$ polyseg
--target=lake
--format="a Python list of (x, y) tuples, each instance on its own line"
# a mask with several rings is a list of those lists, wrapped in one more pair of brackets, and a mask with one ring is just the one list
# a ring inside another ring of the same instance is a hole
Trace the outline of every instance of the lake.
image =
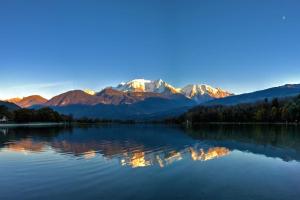
[(102, 125), (104, 126), (46, 127), (20, 127), (0, 128), (0, 199), (99, 199), (103, 200), (136, 199), (140, 200), (149, 199), (252, 199), (300, 199), (300, 128), (296, 126), (268, 125), (257, 126), (253, 125), (208, 125), (190, 129), (173, 126), (153, 125)]

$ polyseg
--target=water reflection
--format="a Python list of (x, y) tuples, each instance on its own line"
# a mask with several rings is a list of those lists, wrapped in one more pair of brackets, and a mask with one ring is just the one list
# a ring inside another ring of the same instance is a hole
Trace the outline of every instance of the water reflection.
[(200, 160), (205, 161), (213, 159), (224, 156), (228, 155), (230, 152), (230, 150), (224, 147), (215, 147), (213, 148), (209, 148), (207, 152), (206, 152), (202, 149), (200, 149), (200, 151), (195, 150), (194, 148), (190, 148), (191, 156), (193, 160)]
[(42, 152), (50, 149), (59, 153), (89, 160), (95, 158), (100, 155), (109, 160), (118, 160), (121, 166), (128, 166), (134, 168), (147, 167), (155, 165), (160, 167), (164, 167), (184, 159), (189, 159), (193, 161), (206, 161), (226, 156), (233, 150), (248, 151), (272, 157), (278, 157), (284, 160), (299, 160), (299, 134), (294, 133), (299, 131), (296, 129), (283, 132), (281, 127), (275, 131), (267, 131), (263, 128), (252, 127), (245, 129), (242, 127), (236, 128), (225, 126), (200, 127), (195, 130), (187, 130), (186, 135), (182, 129), (170, 127), (164, 127), (164, 132), (161, 131), (157, 133), (157, 128), (161, 129), (162, 127), (132, 126), (102, 126), (104, 127), (65, 128), (46, 128), (34, 129), (24, 128), (6, 129), (6, 132), (0, 136), (0, 145), (1, 151), (26, 153), (33, 152)]
[(228, 155), (230, 151), (230, 150), (224, 147), (217, 147), (209, 148), (206, 153), (204, 149), (196, 150), (196, 147), (187, 147), (179, 152), (174, 150), (163, 152), (158, 152), (147, 154), (144, 152), (125, 153), (122, 159), (121, 160), (121, 165), (124, 166), (130, 166), (134, 168), (139, 167), (144, 167), (154, 165), (158, 165), (162, 168), (173, 163), (177, 161), (181, 161), (182, 159), (186, 159), (190, 158), (194, 161), (205, 161), (209, 160)]
[[(60, 142), (56, 141), (40, 142), (30, 138), (25, 139), (21, 139), (17, 141), (13, 141), (5, 144), (5, 147), (1, 150), (8, 152), (14, 152), (25, 153), (23, 154), (42, 152), (49, 148), (67, 154), (71, 154), (86, 159), (90, 159), (94, 158), (99, 154), (106, 157), (108, 159), (118, 159), (121, 166), (129, 166), (133, 168), (150, 166), (155, 165), (162, 167), (169, 165), (184, 158), (186, 159), (190, 158), (194, 161), (206, 161), (228, 155), (230, 150), (224, 147), (211, 147), (206, 150), (200, 147), (202, 144), (196, 143), (195, 145), (187, 147), (181, 150), (165, 149), (162, 148), (157, 151), (154, 150), (145, 152), (142, 147), (141, 149), (137, 148), (133, 151), (120, 146), (118, 147), (114, 144), (101, 141), (97, 141), (100, 143), (74, 143), (64, 140)], [(94, 148), (98, 150), (90, 149)]]
[(9, 143), (7, 145), (5, 149), (6, 151), (17, 152), (25, 153), (36, 152), (42, 152), (46, 147), (46, 143), (42, 142), (38, 142), (34, 141), (31, 139), (23, 139), (21, 140)]
[(83, 155), (85, 159), (90, 159), (95, 157), (96, 155), (96, 151), (92, 150), (86, 152), (85, 151)]
[(150, 159), (146, 159), (145, 157), (145, 153), (143, 152), (136, 152), (132, 154), (134, 155), (129, 156), (128, 153), (124, 153), (124, 158), (121, 159), (121, 165), (123, 166), (128, 165), (134, 167), (132, 168), (141, 167), (145, 167), (150, 165), (151, 164)]
[(216, 126), (203, 126), (192, 129), (185, 129), (177, 127), (142, 125), (116, 125), (112, 126), (25, 128), (10, 128), (0, 131), (0, 170), (1, 174), (0, 189), (0, 199), (65, 199), (184, 199), (299, 199), (300, 171), (300, 134), (299, 127), (293, 126)]

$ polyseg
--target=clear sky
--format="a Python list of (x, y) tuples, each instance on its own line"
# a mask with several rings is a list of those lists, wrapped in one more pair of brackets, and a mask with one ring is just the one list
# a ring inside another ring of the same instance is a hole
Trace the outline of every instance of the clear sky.
[(156, 79), (160, 78), (177, 87), (190, 83), (204, 83), (217, 87), (221, 87), (236, 93), (247, 92), (288, 83), (300, 83), (300, 0), (93, 0), (35, 0), (0, 0), (0, 98), (38, 94), (49, 97), (71, 89), (83, 89), (87, 88), (99, 90), (106, 86), (113, 85), (136, 78)]

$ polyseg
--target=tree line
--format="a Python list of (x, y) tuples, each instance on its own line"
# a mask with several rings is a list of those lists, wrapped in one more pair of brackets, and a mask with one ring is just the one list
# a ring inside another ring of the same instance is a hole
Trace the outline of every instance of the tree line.
[(78, 118), (75, 119), (72, 115), (67, 115), (61, 114), (57, 112), (52, 109), (47, 107), (35, 110), (33, 109), (28, 109), (24, 108), (15, 110), (10, 110), (5, 106), (1, 105), (3, 106), (0, 106), (0, 119), (4, 116), (7, 118), (9, 122), (21, 123), (40, 122), (65, 122), (69, 123), (73, 122), (80, 123), (92, 123), (90, 124), (99, 123), (107, 123), (132, 124), (136, 121), (132, 120), (100, 119), (90, 118), (86, 117)]
[(18, 123), (39, 122), (69, 122), (73, 121), (73, 119), (72, 115), (62, 115), (48, 107), (35, 110), (33, 109), (28, 109), (24, 108), (15, 110), (10, 110), (5, 106), (0, 106), (0, 117), (1, 117), (5, 116), (8, 120), (9, 121)]
[(171, 123), (196, 123), (219, 122), (230, 122), (241, 123), (252, 122), (287, 123), (300, 123), (300, 95), (292, 98), (285, 99), (281, 99), (275, 98), (271, 100), (266, 99), (263, 101), (250, 104), (241, 104), (229, 106), (218, 105), (216, 106), (200, 106), (193, 108), (184, 114), (179, 117), (175, 118), (168, 119), (164, 122)]

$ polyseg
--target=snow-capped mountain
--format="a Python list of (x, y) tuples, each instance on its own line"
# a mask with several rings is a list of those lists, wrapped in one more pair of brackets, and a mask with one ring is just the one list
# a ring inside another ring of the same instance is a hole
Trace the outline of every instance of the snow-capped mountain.
[(226, 97), (232, 94), (219, 88), (214, 88), (208, 85), (188, 85), (182, 88), (177, 88), (160, 79), (156, 80), (135, 79), (124, 83), (122, 83), (115, 87), (108, 87), (98, 92), (89, 89), (83, 90), (72, 90), (56, 96), (48, 100), (36, 95), (23, 98), (16, 98), (8, 100), (22, 107), (30, 107), (36, 105), (55, 106), (82, 105), (95, 105), (100, 104), (113, 105), (132, 104), (147, 100), (148, 99), (159, 98), (164, 100), (166, 99), (187, 102), (188, 100), (191, 104), (202, 103), (213, 99)]
[(139, 79), (135, 79), (125, 83), (121, 83), (116, 87), (114, 89), (125, 92), (149, 92), (165, 94), (182, 94), (186, 96), (186, 97), (196, 101), (198, 103), (200, 103), (217, 98), (221, 98), (226, 97), (232, 95), (232, 93), (226, 91), (221, 89), (222, 88), (215, 88), (208, 85), (203, 84), (201, 85), (191, 84), (186, 86), (182, 88), (177, 88), (160, 79), (152, 81), (152, 80)]
[(194, 100), (199, 103), (214, 99), (221, 98), (222, 98), (233, 95), (233, 94), (220, 88), (215, 88), (205, 84), (189, 84), (181, 89), (180, 92), (186, 96), (187, 97)]
[(125, 83), (121, 83), (116, 87), (114, 89), (125, 92), (144, 92), (163, 93), (173, 93), (171, 94), (179, 93), (179, 89), (174, 88), (174, 87), (162, 80), (161, 79), (152, 81), (152, 80), (139, 79), (135, 79)]
[(84, 92), (90, 95), (95, 95), (96, 93), (96, 92), (90, 89), (85, 89)]
[[(160, 79), (156, 80), (135, 79), (124, 83), (122, 83), (115, 87), (108, 87), (98, 92), (87, 89), (88, 90), (73, 90), (60, 94), (48, 100), (32, 96), (30, 98), (18, 99), (13, 99), (10, 101), (18, 102), (18, 105), (24, 107), (38, 108), (43, 107), (50, 107), (59, 112), (65, 114), (71, 114), (76, 117), (89, 117), (115, 119), (125, 119), (161, 116), (171, 116), (181, 114), (197, 104), (206, 102), (215, 99), (230, 96), (230, 93), (219, 88), (214, 88), (208, 85), (188, 85), (182, 88), (177, 88)], [(24, 101), (24, 105), (19, 103)]]

